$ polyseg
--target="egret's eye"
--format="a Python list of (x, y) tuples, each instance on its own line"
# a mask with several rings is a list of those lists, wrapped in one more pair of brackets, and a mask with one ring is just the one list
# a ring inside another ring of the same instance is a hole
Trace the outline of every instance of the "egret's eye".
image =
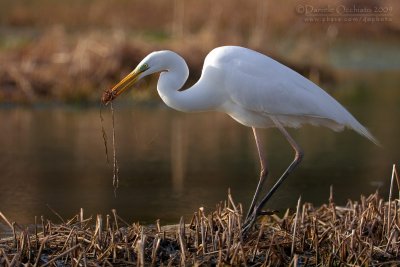
[(140, 65), (142, 66), (138, 69), (142, 72), (146, 71), (149, 67), (147, 63), (145, 63), (142, 65)]

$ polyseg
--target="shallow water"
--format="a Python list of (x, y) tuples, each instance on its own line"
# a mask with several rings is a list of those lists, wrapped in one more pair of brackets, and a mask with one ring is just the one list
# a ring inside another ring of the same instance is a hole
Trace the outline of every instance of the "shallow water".
[[(0, 109), (0, 119), (2, 126), (0, 133), (1, 154), (0, 159), (0, 209), (10, 220), (25, 224), (34, 223), (34, 216), (55, 217), (46, 205), (50, 206), (65, 218), (73, 217), (82, 206), (86, 215), (109, 214), (114, 207), (125, 220), (152, 223), (158, 218), (163, 223), (175, 223), (183, 215), (189, 218), (192, 212), (202, 205), (209, 211), (219, 200), (224, 200), (230, 187), (236, 201), (248, 206), (258, 178), (259, 164), (251, 129), (240, 125), (224, 114), (213, 113), (185, 114), (167, 108), (162, 104), (148, 105), (117, 105), (115, 109), (117, 153), (120, 170), (120, 184), (115, 198), (112, 183), (112, 166), (106, 162), (98, 107), (38, 107), (34, 108), (4, 107)], [(364, 138), (349, 130), (339, 133), (323, 128), (307, 126), (299, 130), (289, 130), (305, 151), (305, 158), (300, 166), (277, 192), (268, 204), (268, 208), (281, 210), (295, 206), (298, 197), (316, 204), (324, 203), (329, 198), (329, 187), (333, 184), (335, 200), (339, 204), (350, 198), (357, 199), (359, 195), (373, 193), (378, 187), (383, 195), (387, 197), (392, 164), (399, 160), (399, 94), (394, 90), (385, 93), (369, 90), (370, 96), (336, 93), (339, 99), (383, 144), (385, 148), (379, 148)], [(291, 161), (293, 156), (291, 148), (276, 129), (266, 129), (263, 134), (271, 172), (269, 186)], [(104, 110), (105, 125), (111, 145), (111, 118), (109, 110)]]

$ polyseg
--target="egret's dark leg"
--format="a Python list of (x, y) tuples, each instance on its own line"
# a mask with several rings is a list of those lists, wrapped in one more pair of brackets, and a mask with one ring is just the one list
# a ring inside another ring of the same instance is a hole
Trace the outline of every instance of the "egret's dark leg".
[(254, 195), (250, 206), (247, 214), (246, 219), (253, 213), (255, 205), (259, 195), (261, 188), (263, 188), (264, 183), (268, 175), (268, 169), (264, 151), (263, 149), (263, 145), (256, 128), (252, 127), (254, 135), (256, 146), (257, 146), (258, 154), (260, 160), (261, 170), (258, 184)]
[(246, 220), (243, 227), (245, 231), (248, 230), (255, 221), (257, 217), (261, 212), (261, 210), (266, 203), (271, 197), (278, 188), (283, 182), (302, 160), (304, 154), (302, 150), (298, 144), (294, 140), (284, 128), (279, 121), (274, 118), (272, 119), (277, 127), (286, 138), (292, 147), (295, 151), (295, 157), (293, 161), (274, 185), (266, 195), (265, 195), (257, 206), (255, 206), (254, 210)]

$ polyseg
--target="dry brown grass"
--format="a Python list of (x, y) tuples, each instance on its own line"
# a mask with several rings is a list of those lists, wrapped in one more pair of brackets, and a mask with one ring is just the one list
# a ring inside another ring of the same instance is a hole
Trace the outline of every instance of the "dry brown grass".
[[(162, 49), (172, 49), (181, 54), (187, 60), (191, 73), (188, 83), (193, 83), (200, 75), (204, 58), (210, 49), (206, 46), (199, 46), (197, 42), (188, 41), (187, 45), (183, 47), (181, 43), (172, 41), (167, 44), (160, 45), (156, 42), (147, 42), (139, 38), (132, 41), (126, 33), (121, 31), (111, 31), (106, 34), (96, 31), (80, 34), (73, 36), (69, 35), (63, 27), (55, 27), (46, 31), (28, 45), (0, 52), (0, 77), (0, 102), (19, 102), (34, 103), (40, 101), (83, 102), (91, 101), (95, 102), (99, 101), (101, 95), (104, 90), (114, 84), (133, 68), (146, 54), (152, 51)], [(329, 68), (311, 63), (307, 64), (296, 64), (280, 59), (280, 61), (306, 76), (313, 72), (317, 71), (322, 80), (330, 82), (334, 79)], [(150, 84), (155, 83), (152, 79)]]
[(185, 224), (182, 218), (178, 225), (161, 227), (158, 222), (153, 226), (143, 226), (137, 223), (129, 224), (118, 216), (115, 210), (104, 218), (100, 216), (85, 218), (83, 210), (70, 220), (64, 220), (54, 211), (62, 223), (54, 223), (41, 217), (41, 223), (35, 222), (36, 227), (33, 232), (9, 221), (4, 215), (0, 213), (13, 232), (13, 237), (0, 239), (0, 266), (17, 266), (23, 264), (38, 266), (122, 266), (130, 265), (139, 266), (193, 266), (227, 265), (240, 266), (348, 266), (394, 266), (400, 264), (400, 218), (399, 199), (384, 201), (377, 193), (356, 201), (349, 200), (345, 206), (336, 206), (331, 192), (329, 203), (317, 208), (309, 203), (301, 204), (300, 199), (295, 214), (288, 211), (281, 217), (275, 215), (262, 218), (255, 227), (246, 233), (242, 233), (242, 206), (235, 204), (229, 193), (227, 200), (217, 205), (214, 211), (207, 213), (201, 208), (195, 212), (189, 224)]
[(30, 102), (49, 99), (58, 100), (87, 100), (95, 97), (99, 99), (99, 95), (94, 96), (93, 94), (99, 94), (106, 85), (118, 79), (118, 73), (124, 70), (123, 65), (125, 61), (121, 59), (123, 54), (124, 59), (135, 61), (135, 49), (130, 49), (131, 53), (125, 53), (126, 43), (121, 41), (118, 35), (111, 36), (112, 42), (104, 42), (104, 37), (96, 33), (92, 33), (76, 40), (67, 37), (65, 31), (61, 28), (56, 27), (46, 33), (26, 47), (9, 52), (0, 54), (1, 60), (8, 63), (0, 66), (1, 97), (3, 101), (19, 101), (24, 100)]
[[(393, 17), (391, 22), (369, 24), (357, 23), (304, 23), (304, 16), (295, 12), (299, 1), (274, 1), (254, 0), (250, 1), (230, 0), (215, 1), (177, 0), (148, 1), (144, 0), (130, 1), (109, 1), (105, 0), (87, 1), (75, 0), (66, 2), (46, 0), (42, 0), (29, 3), (17, 0), (0, 3), (0, 21), (2, 34), (0, 38), (0, 89), (0, 101), (15, 102), (32, 102), (45, 100), (72, 101), (97, 101), (102, 91), (120, 78), (122, 73), (129, 71), (147, 52), (158, 49), (172, 49), (183, 55), (188, 61), (194, 79), (199, 76), (204, 57), (209, 50), (217, 46), (230, 44), (246, 46), (268, 54), (299, 71), (306, 76), (320, 76), (321, 80), (334, 80), (327, 65), (328, 46), (336, 39), (399, 38), (400, 22)], [(339, 1), (334, 5), (387, 6), (393, 8), (393, 16), (398, 12), (400, 5), (398, 1), (390, 0), (376, 2), (377, 1)], [(299, 4), (321, 7), (332, 5), (331, 0), (320, 1), (314, 0)]]
[[(125, 30), (159, 32), (164, 32), (168, 33), (173, 30), (174, 25), (181, 23), (185, 34), (197, 34), (203, 31), (214, 30), (219, 32), (217, 39), (228, 41), (240, 40), (244, 41), (261, 27), (268, 36), (275, 35), (283, 36), (289, 33), (302, 35), (312, 33), (314, 37), (325, 34), (328, 24), (302, 24), (302, 16), (295, 12), (298, 5), (308, 5), (316, 8), (333, 7), (340, 5), (365, 7), (386, 6), (394, 8), (393, 15), (398, 14), (400, 4), (395, 0), (382, 0), (378, 1), (368, 0), (337, 1), (323, 0), (299, 1), (293, 0), (289, 1), (237, 0), (223, 0), (219, 1), (209, 0), (151, 0), (119, 1), (97, 0), (93, 1), (73, 0), (66, 2), (47, 0), (41, 0), (30, 3), (22, 0), (2, 2), (0, 12), (0, 24), (21, 27), (47, 27), (51, 25), (63, 25), (69, 29), (106, 28), (119, 28)], [(391, 22), (366, 25), (361, 23), (337, 24), (340, 34), (351, 36), (355, 35), (362, 36), (374, 34), (381, 36), (399, 31), (400, 22), (394, 18)], [(182, 17), (179, 13), (183, 13)]]

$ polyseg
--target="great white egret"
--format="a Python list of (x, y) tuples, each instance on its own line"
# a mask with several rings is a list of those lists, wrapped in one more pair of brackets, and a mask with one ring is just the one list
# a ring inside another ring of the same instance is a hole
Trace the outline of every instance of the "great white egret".
[[(157, 88), (159, 94), (163, 101), (170, 107), (177, 110), (187, 112), (214, 111), (224, 112), (243, 125), (252, 127), (260, 160), (261, 170), (259, 181), (246, 218), (245, 227), (251, 226), (258, 215), (262, 214), (261, 209), (284, 180), (295, 168), (303, 158), (303, 151), (284, 128), (287, 127), (298, 127), (305, 123), (325, 126), (336, 131), (342, 130), (345, 126), (352, 129), (378, 145), (378, 142), (342, 105), (314, 83), (287, 67), (267, 56), (247, 48), (232, 46), (225, 46), (213, 49), (206, 57), (199, 81), (190, 88), (185, 90), (181, 89), (188, 77), (189, 71), (185, 60), (175, 52), (169, 51), (159, 51), (151, 53), (142, 60), (136, 68), (111, 89), (104, 92), (102, 99), (104, 105), (111, 101), (140, 79), (151, 74), (160, 72)], [(260, 193), (268, 173), (267, 164), (260, 138), (258, 128), (277, 127), (286, 138), (296, 153), (293, 161), (265, 196), (260, 198)]]

